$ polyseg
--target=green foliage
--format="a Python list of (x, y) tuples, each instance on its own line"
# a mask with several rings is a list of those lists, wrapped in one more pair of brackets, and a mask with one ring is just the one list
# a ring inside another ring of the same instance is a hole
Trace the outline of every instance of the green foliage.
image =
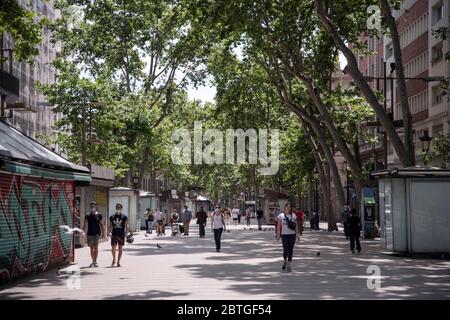
[(346, 142), (350, 144), (355, 143), (361, 140), (366, 140), (372, 143), (376, 143), (376, 139), (368, 128), (363, 127), (363, 124), (370, 120), (374, 116), (374, 112), (364, 99), (358, 95), (356, 90), (352, 87), (344, 90), (340, 85), (337, 88), (329, 93), (326, 99), (327, 103), (334, 109), (332, 115), (335, 122)]
[(14, 47), (9, 49), (14, 49), (14, 56), (17, 61), (25, 61), (32, 63), (32, 57), (38, 54), (37, 46), (41, 41), (43, 28), (49, 21), (43, 17), (38, 17), (32, 12), (25, 9), (20, 6), (17, 0), (2, 0), (0, 3), (0, 36), (4, 33), (9, 33), (14, 40)]
[(442, 135), (444, 134), (439, 134), (439, 136), (433, 138), (432, 144), (435, 150), (434, 154), (433, 152), (433, 157), (440, 156), (442, 156), (442, 163), (441, 167), (443, 168), (447, 168), (448, 164), (450, 161), (450, 133), (448, 133), (447, 136)]

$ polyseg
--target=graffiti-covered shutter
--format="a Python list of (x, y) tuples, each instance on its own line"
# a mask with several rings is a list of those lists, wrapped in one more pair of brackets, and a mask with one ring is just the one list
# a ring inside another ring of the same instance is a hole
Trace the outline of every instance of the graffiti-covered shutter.
[(74, 182), (38, 178), (8, 174), (0, 174), (0, 281), (4, 282), (21, 276), (45, 270), (54, 265), (62, 263), (67, 263), (73, 258), (72, 240), (73, 236), (65, 232), (60, 226), (64, 225), (73, 226), (73, 216)]

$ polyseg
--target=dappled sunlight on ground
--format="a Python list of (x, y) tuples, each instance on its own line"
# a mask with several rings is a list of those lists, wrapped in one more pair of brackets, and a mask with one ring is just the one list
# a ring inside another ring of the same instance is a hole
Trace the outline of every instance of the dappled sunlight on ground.
[[(211, 229), (207, 227), (207, 237), (200, 239), (196, 228), (191, 226), (190, 237), (157, 237), (153, 234), (145, 237), (143, 231), (135, 236), (135, 243), (126, 246), (121, 268), (109, 267), (112, 259), (108, 242), (100, 244), (99, 268), (88, 268), (90, 261), (88, 248), (76, 249), (76, 261), (81, 273), (81, 289), (69, 290), (66, 285), (68, 276), (50, 271), (12, 283), (0, 289), (0, 298), (5, 299), (246, 299), (332, 299), (450, 299), (450, 261), (438, 259), (418, 259), (387, 254), (381, 249), (378, 240), (362, 241), (362, 253), (352, 255), (347, 241), (341, 231), (330, 233), (324, 230), (319, 231), (306, 229), (300, 241), (296, 243), (291, 273), (283, 273), (281, 269), (282, 257), (282, 246), (275, 239), (274, 231), (243, 230), (243, 225), (236, 227), (229, 227), (230, 232), (223, 233), (221, 253), (216, 253)], [(368, 282), (373, 280), (367, 267), (374, 265), (380, 267), (381, 288), (368, 289)]]

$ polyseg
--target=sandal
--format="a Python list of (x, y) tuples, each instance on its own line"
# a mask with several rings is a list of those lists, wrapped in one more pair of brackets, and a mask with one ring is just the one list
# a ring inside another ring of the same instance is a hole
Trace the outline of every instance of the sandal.
[(116, 262), (114, 259), (111, 265), (113, 268)]

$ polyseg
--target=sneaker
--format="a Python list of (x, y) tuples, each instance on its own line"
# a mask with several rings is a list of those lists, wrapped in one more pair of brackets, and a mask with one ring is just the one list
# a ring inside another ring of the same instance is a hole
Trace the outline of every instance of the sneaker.
[(355, 252), (356, 251), (352, 250), (352, 253), (355, 254)]
[(285, 270), (286, 268), (287, 263), (288, 262), (284, 261), (282, 266), (282, 270)]
[(360, 251), (362, 250), (357, 250), (358, 253), (362, 252)]
[(291, 266), (287, 266), (286, 268), (286, 272), (291, 272)]

